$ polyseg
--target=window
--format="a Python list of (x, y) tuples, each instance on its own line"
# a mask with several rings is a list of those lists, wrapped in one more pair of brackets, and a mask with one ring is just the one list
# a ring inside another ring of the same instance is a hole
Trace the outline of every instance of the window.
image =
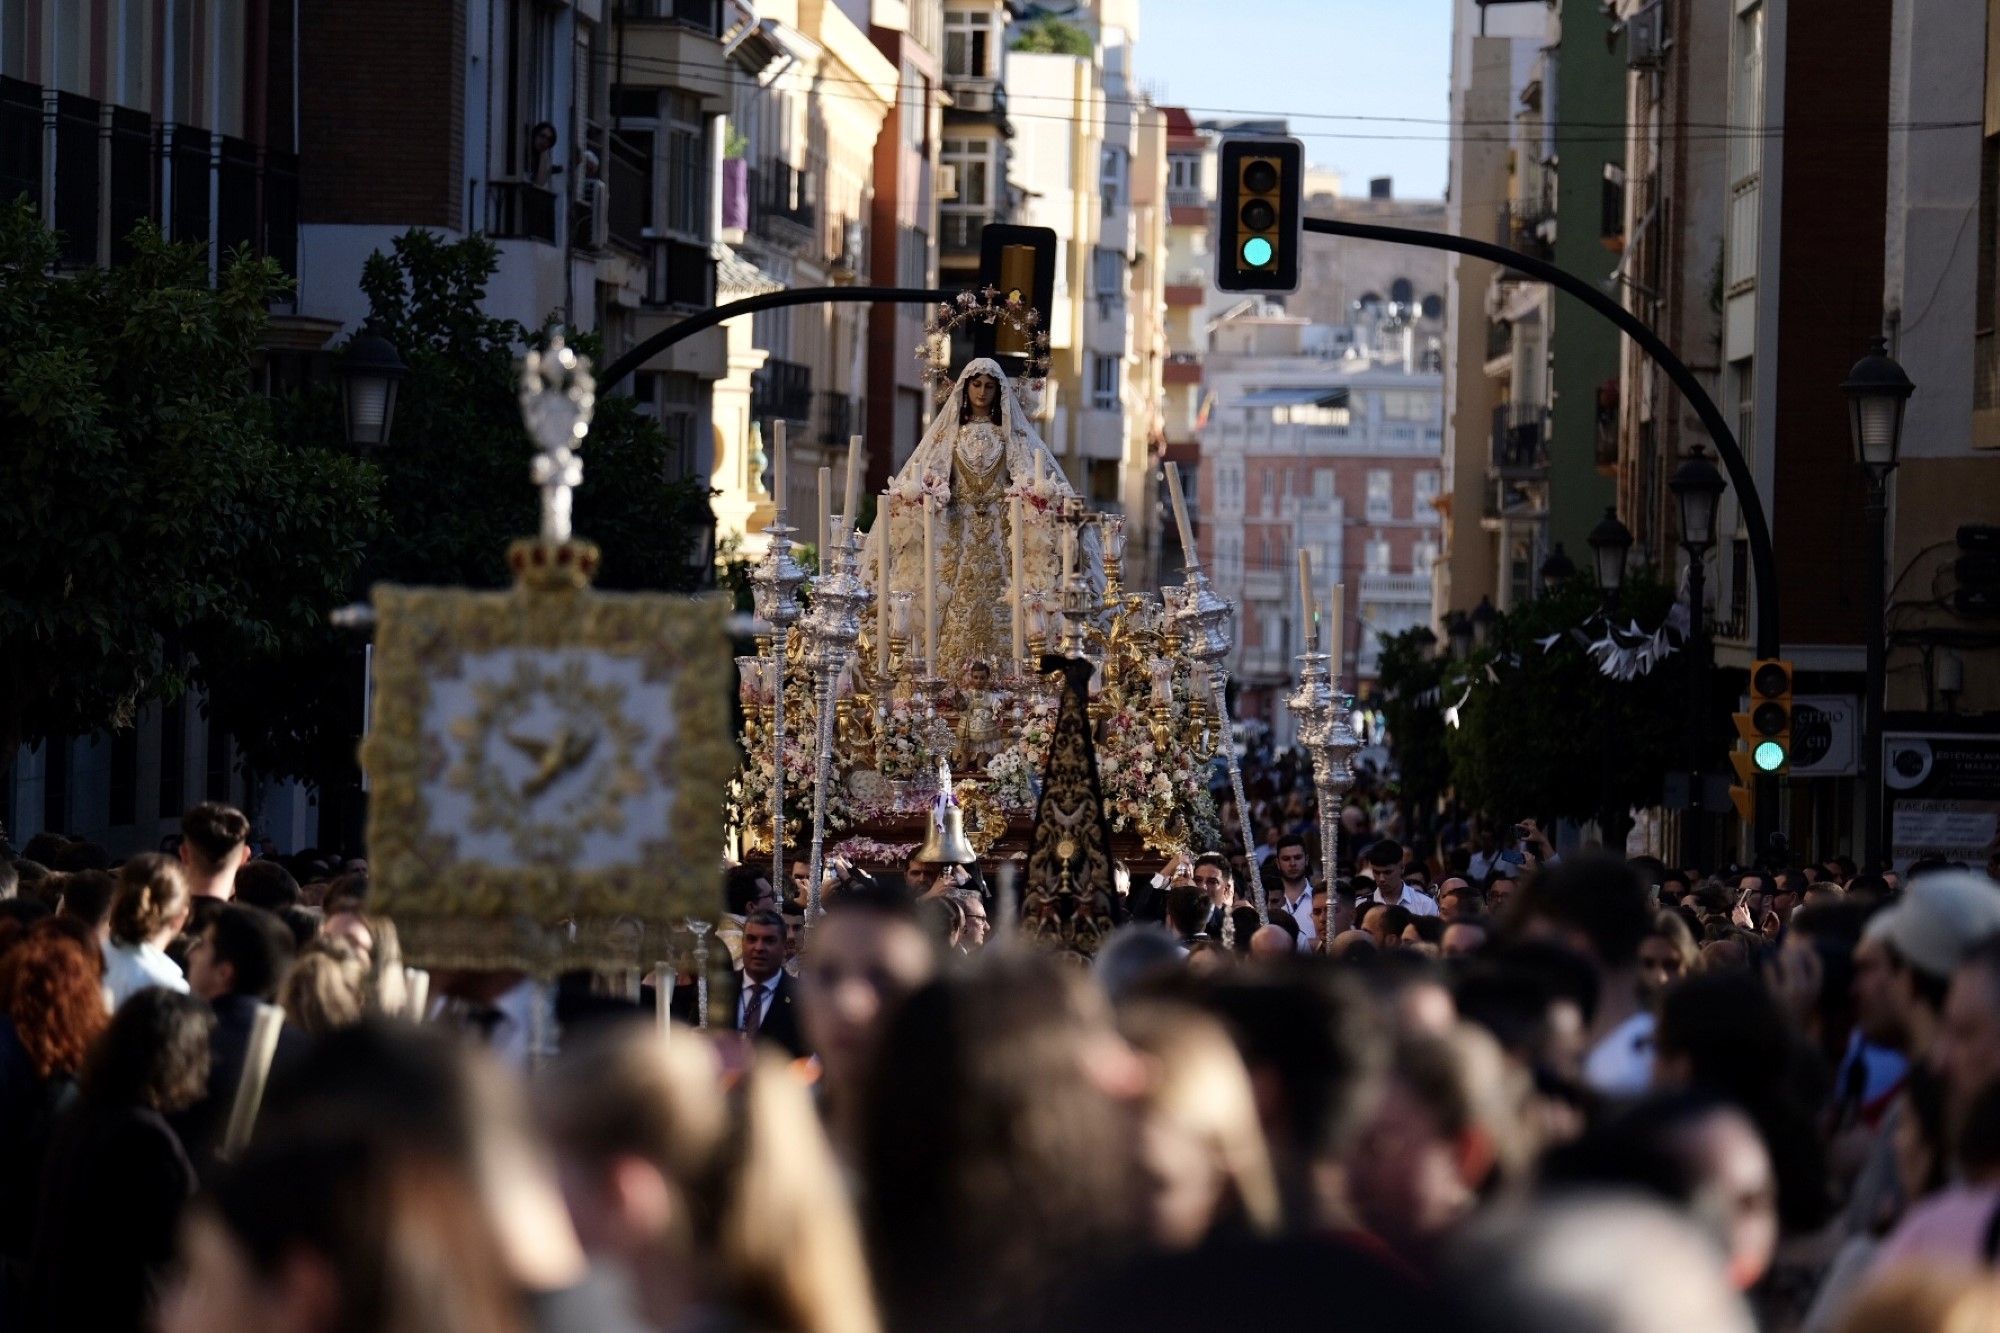
[(1123, 147), (1107, 146), (1102, 149), (1100, 164), (1100, 188), (1103, 216), (1110, 217), (1117, 212), (1124, 199), (1126, 179), (1127, 152)]
[(1755, 279), (1760, 210), (1759, 197), (1763, 121), (1765, 12), (1761, 0), (1739, 1), (1732, 41), (1729, 105), (1728, 168), (1729, 191), (1728, 218), (1725, 239), (1725, 292), (1741, 290)]
[(1430, 395), (1418, 392), (1400, 391), (1390, 391), (1379, 394), (1383, 419), (1394, 421), (1409, 421), (1424, 420), (1430, 417)]
[(941, 164), (956, 168), (957, 189), (951, 205), (961, 209), (992, 207), (995, 201), (993, 187), (996, 174), (994, 168), (997, 140), (990, 138), (945, 138), (941, 145)]
[(929, 100), (927, 82), (918, 71), (907, 65), (902, 69), (899, 114), (902, 142), (909, 149), (921, 151), (927, 141)]
[(1432, 572), (1438, 556), (1438, 546), (1434, 541), (1424, 540), (1415, 544), (1412, 549), (1411, 566), (1413, 574), (1420, 576), (1429, 576)]
[(1118, 299), (1124, 297), (1127, 272), (1124, 256), (1116, 250), (1098, 246), (1093, 252), (1093, 294), (1100, 298)]
[(1175, 154), (1169, 156), (1169, 190), (1177, 192), (1199, 192), (1201, 188), (1201, 158), (1196, 154)]
[(707, 240), (708, 204), (708, 159), (706, 125), (698, 96), (670, 89), (661, 95), (660, 109), (662, 136), (664, 143), (664, 181), (666, 193), (661, 228), (681, 238), (695, 242)]
[(948, 10), (945, 14), (945, 50), (944, 71), (948, 77), (985, 79), (995, 77), (994, 58), (996, 51), (995, 14), (990, 10)]
[(1440, 473), (1433, 471), (1425, 471), (1415, 474), (1414, 482), (1413, 515), (1420, 519), (1435, 519), (1437, 512), (1433, 506), (1438, 497), (1440, 486)]
[(1393, 518), (1392, 484), (1392, 474), (1385, 470), (1373, 470), (1368, 473), (1366, 497), (1366, 517), (1371, 521), (1385, 521)]
[(1091, 407), (1097, 410), (1115, 411), (1119, 408), (1121, 399), (1122, 359), (1116, 356), (1093, 353), (1091, 366), (1092, 374), (1092, 386)]
[(1313, 498), (1317, 501), (1332, 501), (1335, 497), (1335, 477), (1332, 469), (1313, 469), (1312, 476), (1312, 488)]
[(1366, 544), (1364, 554), (1365, 561), (1364, 572), (1369, 575), (1387, 575), (1390, 571), (1390, 546), (1387, 540), (1379, 537), (1369, 540)]
[(157, 807), (161, 818), (177, 818), (186, 807), (185, 794), (186, 742), (187, 720), (184, 697), (165, 705), (161, 710)]

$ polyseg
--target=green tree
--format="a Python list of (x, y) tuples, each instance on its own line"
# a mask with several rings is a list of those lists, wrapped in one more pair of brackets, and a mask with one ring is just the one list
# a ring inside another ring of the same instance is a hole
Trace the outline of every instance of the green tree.
[(140, 706), (242, 671), (269, 671), (317, 640), (327, 609), (345, 599), (377, 520), (373, 470), (335, 451), (288, 447), (252, 374), (269, 303), (286, 285), (275, 265), (240, 252), (227, 257), (213, 286), (203, 247), (168, 244), (150, 223), (133, 231), (131, 259), (109, 270), (56, 271), (58, 241), (23, 201), (0, 208), (0, 521), (9, 536), (0, 551), (0, 756), (21, 743), (130, 725)]
[(1449, 771), (1441, 706), (1434, 698), (1444, 677), (1445, 664), (1434, 657), (1436, 638), (1428, 627), (1418, 627), (1381, 639), (1377, 682), (1389, 743), (1400, 783), (1415, 817), (1426, 822), (1448, 783)]
[(1055, 15), (1043, 15), (1024, 24), (1010, 47), (1015, 52), (1057, 54), (1090, 58), (1094, 53), (1094, 42), (1088, 31)]
[[(1581, 575), (1564, 586), (1500, 616), (1472, 661), (1446, 684), (1440, 707), (1452, 704), (1470, 687), (1457, 727), (1445, 733), (1453, 783), (1466, 803), (1503, 820), (1529, 816), (1589, 820), (1608, 804), (1601, 750), (1607, 722), (1613, 729), (1613, 761), (1609, 773), (1609, 802), (1616, 811), (1658, 803), (1664, 774), (1678, 764), (1687, 664), (1684, 652), (1668, 656), (1635, 681), (1617, 681), (1605, 676), (1568, 633), (1583, 626), (1597, 607), (1597, 590)], [(1650, 629), (1660, 624), (1673, 604), (1673, 592), (1645, 571), (1633, 571), (1624, 582), (1616, 619)], [(1563, 636), (1549, 651), (1540, 642), (1551, 634)], [(1623, 826), (1607, 830), (1613, 842), (1622, 842)]]
[[(517, 357), (544, 336), (482, 308), (499, 259), (495, 245), (479, 236), (453, 241), (417, 228), (368, 259), (362, 279), (371, 325), (394, 344), (409, 369), (399, 388), (390, 446), (372, 457), (381, 474), (383, 518), (346, 600), (362, 596), (375, 581), (493, 587), (506, 583), (505, 546), (539, 528), (538, 495), (527, 478), (533, 448), (521, 421), (517, 392)], [(640, 414), (629, 396), (601, 393), (582, 453), (586, 472), (575, 502), (575, 527), (604, 552), (599, 587), (689, 591), (704, 573), (688, 560), (712, 523), (705, 483), (673, 477), (667, 440), (657, 422)], [(321, 783), (351, 783), (356, 776), (354, 746), (360, 715), (360, 653), (353, 640), (325, 630), (316, 648), (285, 673), (241, 680), (221, 708), (254, 767)], [(289, 405), (293, 433), (322, 447), (336, 447), (343, 426), (336, 391), (330, 385)], [(569, 341), (603, 365), (596, 338), (571, 334)]]

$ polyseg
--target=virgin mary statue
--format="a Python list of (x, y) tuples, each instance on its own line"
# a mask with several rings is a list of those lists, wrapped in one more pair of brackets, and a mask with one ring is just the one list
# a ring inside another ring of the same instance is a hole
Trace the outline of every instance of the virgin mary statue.
[[(1059, 596), (1063, 560), (1057, 517), (1076, 494), (1035, 430), (1000, 365), (987, 357), (968, 363), (906, 464), (891, 480), (887, 525), (878, 522), (868, 534), (864, 567), (872, 584), (880, 567), (879, 540), (890, 540), (890, 590), (913, 592), (919, 608), (926, 579), (922, 508), (926, 495), (933, 501), (937, 555), (938, 675), (954, 680), (975, 661), (997, 669), (1011, 654), (1012, 496), (1023, 499), (1023, 593), (1043, 595), (1051, 607)], [(1089, 578), (1101, 581), (1093, 532), (1077, 555)]]

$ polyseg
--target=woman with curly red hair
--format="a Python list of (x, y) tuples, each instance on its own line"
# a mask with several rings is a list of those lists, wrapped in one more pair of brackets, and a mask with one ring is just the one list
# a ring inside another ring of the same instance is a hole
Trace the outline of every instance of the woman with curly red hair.
[(95, 950), (51, 919), (31, 927), (0, 960), (0, 1142), (7, 1146), (0, 1154), (0, 1264), (12, 1269), (26, 1262), (31, 1244), (35, 1206), (46, 1151), (55, 1122), (77, 1095), (79, 1074), (91, 1045), (109, 1021), (100, 959)]

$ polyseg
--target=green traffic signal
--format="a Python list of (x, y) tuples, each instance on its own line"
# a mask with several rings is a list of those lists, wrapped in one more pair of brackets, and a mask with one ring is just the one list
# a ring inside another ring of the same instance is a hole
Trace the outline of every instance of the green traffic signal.
[(1272, 244), (1268, 239), (1259, 236), (1250, 238), (1244, 242), (1241, 252), (1244, 262), (1253, 267), (1264, 267), (1271, 263), (1274, 252)]
[(1768, 740), (1757, 743), (1753, 751), (1753, 762), (1761, 772), (1775, 772), (1782, 768), (1786, 761), (1785, 747), (1776, 741)]

